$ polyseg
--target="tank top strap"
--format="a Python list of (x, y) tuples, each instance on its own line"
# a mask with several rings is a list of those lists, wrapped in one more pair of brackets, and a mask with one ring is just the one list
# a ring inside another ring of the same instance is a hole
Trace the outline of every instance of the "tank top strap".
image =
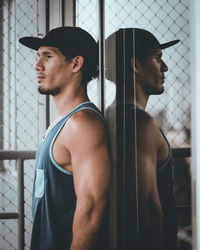
[(134, 109), (141, 110), (141, 108), (135, 103), (129, 102), (125, 102), (125, 106), (126, 108), (134, 110)]
[(56, 126), (53, 127), (49, 136), (50, 145), (49, 148), (49, 154), (51, 161), (61, 172), (66, 173), (71, 175), (73, 174), (69, 171), (65, 170), (58, 165), (54, 159), (52, 153), (53, 145), (58, 135), (70, 117), (76, 113), (82, 110), (92, 110), (97, 113), (104, 123), (105, 125), (105, 121), (103, 117), (103, 116), (99, 110), (93, 103), (89, 102), (86, 102), (82, 103), (76, 107), (66, 115), (62, 118), (62, 120), (57, 123)]
[(82, 110), (92, 110), (99, 115), (99, 116), (103, 121), (106, 125), (105, 120), (102, 114), (99, 109), (95, 106), (96, 105), (90, 102), (84, 102), (82, 103), (77, 106), (62, 118), (56, 125), (56, 126), (53, 127), (52, 130), (56, 130), (57, 131), (56, 134), (57, 135), (60, 131), (69, 118), (74, 114)]
[(88, 109), (91, 110), (92, 110), (99, 115), (101, 119), (105, 122), (105, 120), (102, 113), (100, 111), (96, 106), (94, 103), (90, 102), (84, 102), (82, 103), (76, 107), (63, 118), (63, 120), (69, 119), (71, 116), (79, 111)]
[(165, 135), (162, 130), (163, 129), (160, 129), (161, 133), (163, 136), (168, 146), (169, 152), (167, 159), (162, 163), (158, 164), (157, 169), (158, 172), (165, 168), (168, 164), (171, 164), (172, 155), (172, 151), (169, 143)]

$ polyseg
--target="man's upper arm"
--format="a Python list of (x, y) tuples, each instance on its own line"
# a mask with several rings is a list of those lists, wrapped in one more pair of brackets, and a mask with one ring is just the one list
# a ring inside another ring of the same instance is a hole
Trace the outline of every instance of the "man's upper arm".
[(157, 183), (157, 155), (158, 149), (160, 145), (160, 134), (159, 129), (154, 119), (147, 115), (137, 121), (137, 156), (138, 190), (139, 221), (140, 235), (141, 242), (140, 240), (141, 249), (164, 249), (163, 219), (163, 214), (158, 192)]
[(77, 200), (81, 202), (82, 206), (92, 206), (97, 204), (101, 201), (107, 199), (108, 190), (110, 182), (111, 174), (111, 166), (108, 143), (107, 140), (107, 135), (104, 123), (95, 113), (95, 115), (89, 112), (82, 112), (70, 120), (69, 127), (70, 133), (68, 147), (71, 157), (72, 168), (74, 180), (75, 190), (77, 196)]
[(155, 199), (159, 199), (158, 197), (157, 182), (157, 153), (159, 145), (159, 130), (153, 118), (148, 117), (144, 117), (147, 119), (142, 119), (138, 121), (137, 126), (137, 161), (138, 175), (138, 179), (139, 191), (142, 198), (143, 202), (155, 201)]

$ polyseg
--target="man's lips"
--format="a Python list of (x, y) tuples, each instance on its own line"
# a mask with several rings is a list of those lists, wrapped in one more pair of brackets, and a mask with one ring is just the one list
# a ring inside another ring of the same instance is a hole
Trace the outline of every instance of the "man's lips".
[(165, 76), (162, 76), (161, 79), (164, 83), (165, 80)]
[(38, 74), (37, 77), (38, 81), (40, 81), (46, 78), (45, 77), (45, 76), (41, 74)]

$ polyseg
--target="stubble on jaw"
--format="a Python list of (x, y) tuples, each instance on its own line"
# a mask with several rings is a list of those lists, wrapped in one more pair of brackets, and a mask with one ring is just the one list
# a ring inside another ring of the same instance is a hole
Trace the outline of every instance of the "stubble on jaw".
[(38, 92), (41, 94), (46, 95), (50, 95), (54, 96), (58, 94), (60, 92), (60, 88), (56, 87), (58, 88), (50, 89), (44, 89), (40, 87), (38, 87)]
[(148, 96), (153, 95), (160, 95), (164, 93), (164, 88), (159, 90), (154, 90), (150, 89), (146, 91), (147, 95), (150, 95)]

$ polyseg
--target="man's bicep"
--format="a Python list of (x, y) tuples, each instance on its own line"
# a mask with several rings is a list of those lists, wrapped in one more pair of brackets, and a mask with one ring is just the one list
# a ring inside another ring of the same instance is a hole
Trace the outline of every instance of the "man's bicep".
[(108, 191), (111, 175), (111, 165), (105, 128), (101, 124), (99, 128), (93, 128), (86, 130), (84, 134), (80, 140), (75, 140), (74, 143), (73, 149), (71, 153), (72, 164), (74, 180), (75, 189), (77, 196), (81, 195), (90, 195), (92, 199), (97, 200), (102, 198)]
[(107, 191), (110, 181), (111, 172), (111, 168), (109, 156), (106, 148), (107, 147), (102, 145), (95, 149), (97, 150), (92, 150), (90, 151), (78, 160), (75, 162), (77, 162), (73, 167), (73, 171), (75, 187), (77, 195), (88, 192), (87, 193), (87, 194), (93, 196), (94, 199), (100, 199), (104, 196), (106, 191)]
[(148, 198), (146, 199), (151, 199), (151, 197), (157, 195), (157, 145), (156, 147), (155, 137), (154, 137), (150, 135), (149, 136), (144, 138), (144, 134), (141, 134), (141, 138), (139, 138), (137, 146), (137, 166), (139, 191), (142, 196)]

